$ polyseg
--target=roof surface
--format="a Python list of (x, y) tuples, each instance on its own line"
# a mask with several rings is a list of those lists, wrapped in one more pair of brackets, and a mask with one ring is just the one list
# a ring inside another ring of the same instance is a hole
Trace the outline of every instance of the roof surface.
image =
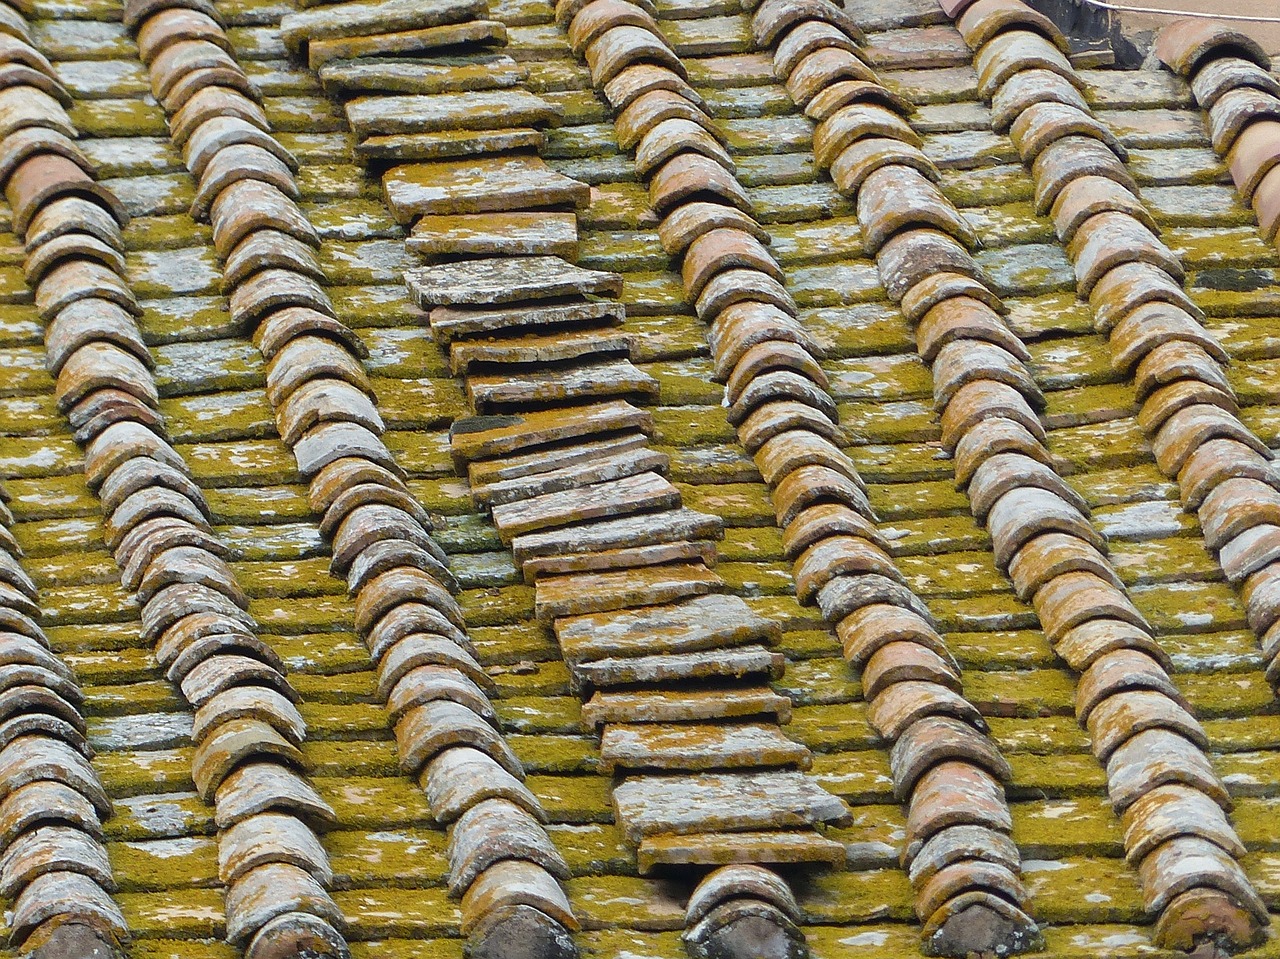
[[(16, 946), (38, 944), (68, 915), (130, 940), (129, 956), (202, 959), (345, 939), (354, 957), (454, 957), (498, 928), (566, 929), (583, 955), (678, 957), (687, 921), (704, 943), (730, 918), (795, 924), (816, 957), (892, 957), (966, 948), (995, 941), (1081, 959), (1253, 940), (1280, 896), (1273, 574), (1280, 503), (1266, 452), (1280, 441), (1277, 224), (1280, 220), (1279, 90), (1245, 38), (1183, 25), (1168, 32), (1161, 71), (1075, 70), (1021, 4), (978, 0), (962, 35), (934, 0), (796, 4), (564, 2), (448, 2), (299, 8), (281, 0), (174, 4), (50, 0), (1, 19), (0, 160), (7, 182), (0, 246), (0, 463), (16, 555), (39, 595), (3, 562), (6, 698), (51, 720), (4, 731), (0, 793), (29, 781), (72, 783), (66, 811), (41, 792), (0, 806), (7, 841), (58, 822), (48, 856), (14, 842), (0, 869)], [(933, 885), (901, 865), (946, 830)], [(785, 884), (763, 871), (716, 872), (727, 861), (774, 866)], [(78, 754), (77, 708), (93, 760)], [(40, 659), (38, 619), (57, 659)]]

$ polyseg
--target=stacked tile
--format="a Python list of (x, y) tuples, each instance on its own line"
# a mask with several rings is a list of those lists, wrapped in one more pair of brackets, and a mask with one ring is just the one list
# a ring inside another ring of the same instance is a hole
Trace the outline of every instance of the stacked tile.
[[(1126, 820), (1126, 851), (1139, 866), (1148, 912), (1160, 916), (1157, 938), (1173, 943), (1210, 906), (1224, 916), (1222, 932), (1252, 942), (1267, 912), (1235, 860), (1242, 848), (1224, 814), (1230, 800), (1204, 754), (1205, 735), (1167, 676), (1165, 658), (1105, 555), (1105, 543), (1089, 522), (1085, 502), (1054, 470), (1039, 415), (1045, 401), (1026, 366), (1030, 354), (1001, 318), (1002, 304), (971, 255), (977, 240), (971, 228), (935, 184), (940, 177), (906, 118), (908, 111), (860, 64), (820, 75), (786, 54), (794, 28), (775, 46), (775, 61), (797, 103), (818, 124), (814, 136), (815, 158), (855, 201), (866, 245), (875, 255), (887, 293), (915, 326), (919, 353), (931, 366), (944, 446), (952, 453), (957, 482), (968, 494), (973, 514), (988, 527), (997, 565), (1008, 573), (1019, 596), (1031, 602), (1053, 647), (1080, 675), (1076, 715), (1090, 733), (1095, 754), (1106, 770), (1112, 805)], [(1011, 77), (1029, 45), (1037, 51), (1025, 61), (1046, 72), (1059, 63), (1071, 71), (1061, 50), (1034, 30), (1017, 30), (978, 59), (983, 82)], [(1095, 145), (1116, 160), (1109, 146), (1080, 133), (1088, 124), (1064, 124), (1068, 155), (1096, 168), (1095, 150), (1079, 151), (1078, 142)], [(775, 43), (783, 30), (771, 28), (767, 3), (756, 16), (756, 36), (761, 44)], [(1022, 146), (1047, 145), (1025, 127), (1014, 134)], [(1007, 16), (1008, 3), (987, 0), (993, 16)], [(1033, 75), (1025, 85), (1039, 91), (1044, 80)]]
[[(798, 323), (782, 270), (766, 248), (770, 237), (756, 220), (719, 131), (686, 83), (685, 67), (668, 45), (648, 9), (634, 3), (560, 3), (556, 11), (575, 50), (586, 59), (595, 84), (617, 112), (615, 131), (620, 147), (635, 151), (635, 172), (648, 181), (664, 250), (681, 261), (685, 293), (708, 325), (718, 379), (726, 383), (730, 419), (769, 486), (788, 556), (794, 559), (799, 599), (817, 604), (841, 636), (848, 659), (861, 670), (873, 724), (892, 747), (895, 794), (911, 807), (905, 857), (918, 891), (917, 909), (932, 949), (953, 953), (1031, 948), (1038, 939), (1019, 880), (1020, 859), (1008, 836), (1010, 821), (1001, 783), (1011, 775), (976, 709), (961, 696), (958, 670), (924, 604), (912, 593), (890, 556), (854, 465), (840, 447), (839, 418), (812, 339)], [(803, 75), (866, 69), (851, 51), (859, 31), (836, 7), (769, 3), (757, 15), (767, 43), (788, 34), (781, 62), (789, 68), (804, 62)]]
[[(1050, 21), (1018, 2), (981, 0), (945, 5), (975, 54), (981, 92), (992, 100), (994, 127), (1008, 132), (1036, 182), (1038, 210), (1048, 212), (1075, 268), (1078, 295), (1090, 303), (1098, 330), (1109, 335), (1115, 367), (1133, 377), (1142, 408), (1138, 420), (1150, 437), (1159, 468), (1178, 482), (1184, 507), (1197, 512), (1205, 538), (1231, 583), (1242, 587), (1249, 621), (1272, 661), (1271, 682), (1277, 683), (1275, 655), (1280, 636), (1280, 563), (1275, 563), (1273, 522), (1280, 508), (1280, 475), (1273, 470), (1270, 449), (1239, 420), (1237, 401), (1224, 373), (1227, 353), (1201, 323), (1205, 316), (1183, 290), (1183, 266), (1157, 235), (1158, 228), (1124, 165), (1125, 151), (1079, 95), (1080, 81), (1062, 52), (1065, 41)], [(1081, 694), (1094, 702), (1077, 712), (1097, 735), (1107, 736), (1109, 715), (1121, 709), (1127, 742), (1113, 746), (1112, 761), (1146, 739), (1145, 750), (1163, 747), (1165, 763), (1182, 753), (1185, 768), (1156, 789), (1123, 795), (1112, 785), (1112, 805), (1125, 815), (1127, 856), (1139, 867), (1148, 911), (1161, 913), (1155, 936), (1161, 945), (1191, 950), (1206, 938), (1219, 938), (1240, 949), (1257, 941), (1269, 921), (1265, 908), (1236, 861), (1245, 850), (1225, 817), (1231, 801), (1198, 749), (1208, 742), (1161, 672), (1118, 660), (1107, 668), (1117, 677), (1111, 684), (1082, 683)], [(1186, 74), (1203, 58), (1215, 29), (1194, 23), (1165, 34), (1162, 55)], [(1261, 50), (1234, 33), (1225, 45), (1266, 62)], [(1252, 106), (1231, 118), (1237, 132), (1249, 122)], [(1214, 139), (1228, 148), (1231, 131), (1220, 129)]]
[[(93, 755), (80, 709), (83, 697), (74, 672), (51, 647), (39, 624), (40, 610), (38, 590), (20, 563), (22, 552), (9, 529), (13, 521), (5, 488), (0, 487), (0, 701), (0, 894), (11, 902), (10, 945), (34, 952), (36, 958), (85, 956), (96, 949), (99, 956), (120, 956), (120, 945), (128, 936), (128, 925), (110, 894), (116, 887), (103, 843), (102, 821), (112, 814), (111, 803), (90, 761)], [(49, 119), (66, 118), (60, 110), (47, 112)], [(24, 127), (40, 137), (40, 126)], [(15, 26), (26, 26), (15, 15)], [(25, 33), (12, 35), (25, 42)], [(32, 118), (45, 112), (35, 109)]]
[[(1260, 230), (1268, 242), (1280, 244), (1280, 82), (1269, 72), (1270, 60), (1254, 40), (1214, 21), (1184, 20), (1164, 29), (1156, 49), (1164, 64), (1188, 81), (1199, 105), (1207, 111), (1213, 147), (1225, 159), (1240, 196), (1252, 204)], [(1243, 591), (1251, 626), (1260, 638), (1272, 687), (1280, 691), (1280, 609), (1272, 598), (1280, 584), (1280, 477), (1263, 442), (1239, 424), (1233, 433), (1200, 431), (1196, 445), (1213, 444), (1216, 453), (1189, 452), (1183, 471), (1188, 480), (1199, 480), (1198, 489), (1183, 488), (1188, 506), (1197, 508), (1207, 539), (1228, 579)], [(1198, 402), (1214, 403), (1234, 412), (1231, 405), (1215, 398), (1221, 391), (1221, 372), (1202, 361), (1182, 375), (1190, 382), (1183, 390), (1199, 389), (1206, 397)], [(1222, 350), (1211, 340), (1205, 345), (1213, 360), (1223, 362)], [(1196, 469), (1197, 457), (1208, 462)], [(1207, 365), (1214, 378), (1203, 375)]]
[[(843, 862), (844, 848), (810, 830), (822, 822), (847, 822), (844, 804), (799, 772), (810, 763), (808, 750), (783, 736), (778, 722), (789, 717), (789, 702), (768, 690), (767, 681), (781, 674), (782, 657), (768, 649), (778, 631), (739, 598), (724, 594), (725, 584), (711, 569), (720, 520), (682, 507), (680, 493), (665, 477), (668, 457), (647, 448), (653, 419), (628, 399), (654, 397), (656, 384), (629, 363), (630, 339), (613, 328), (623, 320), (620, 276), (576, 267), (558, 256), (538, 255), (440, 262), (406, 276), (456, 371), (465, 374), (468, 392), (480, 416), (457, 422), (451, 433), (452, 455), (467, 472), (476, 501), (489, 507), (499, 534), (534, 587), (536, 615), (554, 630), (573, 680), (589, 699), (583, 716), (600, 729), (603, 770), (625, 774), (612, 793), (620, 827), (637, 846), (640, 872), (689, 864)], [(766, 915), (783, 935), (795, 935), (796, 909), (784, 882), (758, 866), (713, 872), (687, 918), (694, 944), (735, 937), (733, 923)]]
[[(71, 138), (77, 134), (59, 102), (36, 87), (17, 87), (32, 92), (28, 118), (5, 139), (5, 190), (28, 253), (23, 268), (45, 330), (49, 370), (56, 378), (55, 398), (85, 449), (85, 478), (107, 512), (103, 536), (141, 606), (143, 638), (155, 644), (156, 659), (196, 711), (192, 776), (202, 798), (213, 803), (220, 832), (222, 879), (227, 885), (227, 938), (257, 956), (284, 943), (332, 943), (334, 954), (345, 954), (345, 944), (330, 924), (342, 919), (322, 883), (329, 877), (328, 860), (304, 818), (324, 824), (332, 815), (301, 773), (304, 726), (278, 656), (258, 638), (246, 597), (224, 559), (228, 550), (210, 529), (208, 504), (165, 434), (149, 352), (137, 329), (138, 304), (122, 276), (124, 208), (91, 177), (91, 165)], [(85, 860), (84, 875), (74, 874), (75, 854), (67, 853), (62, 873), (50, 873), (41, 896), (44, 917), (66, 908), (69, 898), (122, 934), (124, 922), (96, 883), (110, 880), (102, 855)], [(110, 806), (90, 774), (76, 776), (104, 815)], [(48, 62), (32, 49), (14, 59), (53, 78)], [(73, 772), (70, 749), (46, 757)], [(50, 863), (61, 863), (59, 833), (51, 839)], [(55, 808), (73, 809), (68, 796), (48, 796)]]
[[(361, 340), (336, 317), (313, 252), (319, 237), (297, 204), (296, 163), (274, 137), (240, 65), (224, 54), (229, 42), (212, 8), (143, 1), (125, 9), (158, 98), (193, 84), (206, 68), (201, 57), (175, 59), (170, 51), (198, 42), (223, 72), (206, 76), (208, 101), (165, 99), (172, 139), (198, 182), (192, 215), (212, 222), (214, 245), (222, 259), (232, 317), (250, 331), (267, 361), (267, 392), (282, 440), (291, 448), (332, 551), (331, 569), (348, 582), (358, 630), (377, 666), (377, 693), (390, 708), (403, 772), (419, 779), (437, 821), (450, 825), (450, 893), (462, 899), (462, 931), (472, 937), (472, 956), (497, 956), (519, 943), (549, 956), (575, 953), (569, 931), (578, 926), (558, 880), (568, 877), (566, 866), (542, 827), (546, 815), (523, 781), (525, 772), (507, 744), (487, 695), (495, 686), (475, 658), (444, 553), (430, 536), (431, 521), (405, 485), (405, 475), (382, 438), (384, 427), (361, 359), (368, 354)], [(412, 8), (393, 0), (384, 4), (352, 4), (322, 11), (359, 31), (405, 17), (410, 24), (433, 20), (435, 8)], [(306, 20), (316, 45), (346, 43), (344, 36), (325, 33), (329, 19)], [(406, 50), (439, 43), (428, 27), (416, 31)]]

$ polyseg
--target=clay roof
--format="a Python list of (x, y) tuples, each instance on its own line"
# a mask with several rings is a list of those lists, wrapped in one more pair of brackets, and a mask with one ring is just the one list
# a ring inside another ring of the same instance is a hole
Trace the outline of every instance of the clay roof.
[(1006, 954), (1042, 947), (1055, 958), (1273, 949), (1268, 934), (1277, 887), (1274, 691), (1280, 683), (1280, 510), (1274, 358), (1280, 215), (1280, 81), (1249, 32), (1198, 19), (1168, 26), (1146, 71), (1080, 69), (1053, 21), (1015, 0), (688, 2), (684, 0), (302, 0), (22, 0), (0, 8), (0, 713), (0, 886), (9, 946), (46, 957), (399, 957), (708, 956)]

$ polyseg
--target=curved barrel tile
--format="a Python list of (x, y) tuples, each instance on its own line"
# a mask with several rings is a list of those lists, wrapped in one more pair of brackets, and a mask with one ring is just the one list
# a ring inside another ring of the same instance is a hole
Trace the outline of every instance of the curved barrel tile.
[[(1075, 269), (1078, 295), (1091, 303), (1099, 331), (1109, 334), (1115, 367), (1133, 377), (1142, 406), (1138, 421), (1150, 435), (1158, 467), (1180, 485), (1184, 506), (1198, 513), (1207, 544), (1224, 561), (1223, 548), (1268, 526), (1277, 499), (1268, 448), (1239, 421), (1235, 396), (1221, 369), (1227, 354), (1201, 323), (1203, 315), (1183, 290), (1183, 266), (1160, 238), (1124, 167), (1126, 152), (1084, 102), (1058, 95), (1055, 84), (1021, 83), (1018, 78), (1060, 55), (1061, 36), (1043, 18), (1023, 5), (978, 0), (965, 8), (958, 26), (975, 51), (980, 87), (993, 100), (1017, 150), (1036, 180), (1038, 208), (1049, 212)], [(1237, 863), (1242, 848), (1222, 817), (1207, 818), (1201, 830), (1186, 815), (1183, 830), (1136, 854), (1135, 838), (1154, 828), (1155, 810), (1135, 803), (1151, 793), (1143, 778), (1172, 777), (1187, 790), (1173, 800), (1186, 806), (1207, 795), (1229, 810), (1227, 795), (1199, 752), (1208, 741), (1171, 686), (1154, 695), (1130, 681), (1109, 683), (1077, 712), (1094, 737), (1095, 751), (1107, 764), (1113, 804), (1133, 825), (1126, 835), (1130, 857), (1138, 863), (1147, 909), (1158, 916), (1156, 939), (1161, 945), (1192, 950), (1204, 938), (1220, 937), (1237, 949), (1256, 943), (1268, 922), (1267, 911)], [(1227, 576), (1244, 587), (1250, 625), (1262, 636), (1276, 621), (1266, 596), (1270, 580), (1265, 559), (1246, 573)], [(1199, 23), (1166, 36), (1161, 55), (1179, 71), (1192, 71), (1208, 54), (1207, 27)], [(1076, 574), (1070, 587), (1042, 586), (1056, 616), (1079, 618), (1072, 610), (1105, 602), (1095, 574)], [(1202, 835), (1226, 835), (1195, 877), (1171, 865), (1203, 843)], [(1222, 42), (1255, 58), (1262, 52), (1233, 33)], [(1142, 626), (1123, 603), (1110, 607), (1130, 628)], [(1072, 69), (1058, 69), (1064, 83), (1079, 85)], [(1089, 681), (1102, 664), (1091, 665)], [(1180, 770), (1161, 770), (1166, 762)]]
[[(404, 473), (381, 437), (385, 429), (361, 360), (365, 352), (361, 340), (336, 319), (315, 254), (319, 236), (297, 204), (296, 162), (276, 141), (222, 26), (207, 13), (198, 16), (181, 4), (154, 3), (127, 8), (153, 82), (169, 115), (171, 136), (198, 182), (192, 216), (210, 221), (223, 264), (231, 313), (253, 335), (268, 362), (267, 391), (282, 437), (291, 448), (332, 547), (332, 572), (348, 581), (357, 627), (376, 663), (379, 693), (392, 707), (401, 768), (421, 782), (437, 820), (450, 826), (450, 892), (461, 899), (463, 928), (477, 957), (495, 956), (517, 947), (545, 956), (573, 954), (569, 932), (578, 926), (560, 884), (568, 871), (541, 824), (546, 814), (523, 783), (524, 771), (506, 744), (486, 695), (494, 684), (475, 658), (444, 554), (431, 536), (432, 522), (406, 486)], [(353, 11), (318, 10), (284, 24), (285, 43), (307, 46), (313, 64), (357, 55), (363, 45), (395, 24), (398, 45), (407, 51), (501, 36), (501, 24), (470, 25), (483, 5), (462, 1), (437, 8), (403, 4), (356, 4)], [(188, 38), (198, 18), (201, 40)], [(205, 74), (215, 60), (221, 74)]]
[[(754, 221), (730, 159), (716, 144), (717, 126), (694, 100), (676, 96), (686, 127), (673, 126), (671, 94), (655, 92), (610, 94), (609, 79), (589, 59), (595, 83), (617, 111), (618, 145), (635, 148), (637, 173), (648, 179), (651, 204), (663, 218), (659, 231), (665, 250), (681, 262), (685, 293), (712, 331), (713, 359), (726, 381), (730, 420), (768, 483), (801, 600), (815, 604), (838, 631), (848, 659), (862, 670), (873, 724), (892, 746), (895, 794), (911, 807), (904, 862), (915, 870), (920, 854), (935, 865), (916, 871), (921, 919), (930, 922), (925, 933), (945, 950), (984, 948), (993, 943), (1028, 949), (1037, 939), (1035, 926), (1023, 910), (1027, 896), (1018, 879), (1020, 861), (1007, 836), (1010, 821), (1001, 783), (1008, 780), (1009, 768), (987, 736), (981, 715), (959, 695), (959, 672), (925, 606), (911, 591), (888, 553), (854, 464), (838, 445), (839, 423), (827, 380), (795, 319), (797, 307), (783, 286), (785, 275), (767, 249), (768, 233)], [(866, 70), (851, 51), (859, 37), (844, 12), (830, 5), (764, 4), (755, 18), (757, 36), (771, 40), (806, 22), (816, 29), (809, 54), (794, 60), (835, 55), (831, 71)], [(976, 858), (967, 859), (953, 849), (964, 830), (987, 835)], [(623, 70), (655, 72), (665, 68), (637, 45)], [(940, 768), (968, 785), (954, 790), (926, 788)], [(711, 925), (689, 933), (695, 945), (712, 950)], [(632, 4), (614, 4), (617, 17), (635, 16)], [(576, 15), (593, 16), (594, 3)], [(890, 112), (884, 128), (896, 129)]]
[[(278, 656), (259, 638), (247, 599), (225, 559), (229, 550), (212, 532), (209, 508), (186, 463), (169, 442), (159, 410), (151, 357), (136, 327), (139, 305), (123, 276), (121, 225), (127, 218), (120, 203), (85, 170), (89, 165), (70, 142), (50, 141), (49, 134), (65, 117), (60, 108), (45, 124), (34, 114), (9, 153), (11, 165), (4, 189), (28, 248), (24, 269), (46, 328), (46, 342), (57, 402), (85, 450), (85, 477), (106, 511), (103, 539), (114, 552), (126, 588), (135, 593), (141, 606), (143, 638), (154, 645), (156, 659), (196, 712), (202, 734), (197, 739), (191, 775), (202, 798), (213, 805), (224, 847), (233, 828), (270, 848), (279, 818), (311, 840), (306, 848), (264, 856), (222, 877), (227, 884), (227, 939), (255, 956), (284, 942), (326, 944), (328, 954), (346, 955), (341, 914), (324, 887), (330, 877), (328, 859), (307, 826), (327, 825), (333, 816), (306, 780), (301, 744), (306, 731)], [(41, 919), (57, 913), (57, 904), (72, 898), (112, 918), (83, 876), (50, 872), (36, 901)], [(23, 935), (31, 928), (20, 922), (14, 932)]]

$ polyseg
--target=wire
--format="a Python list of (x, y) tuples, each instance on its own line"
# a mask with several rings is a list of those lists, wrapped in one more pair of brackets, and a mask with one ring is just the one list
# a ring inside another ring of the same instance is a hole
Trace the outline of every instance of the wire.
[(1193, 11), (1184, 11), (1153, 7), (1125, 6), (1103, 0), (1078, 0), (1080, 3), (1118, 12), (1126, 12), (1220, 20), (1227, 20), (1271, 24), (1280, 24), (1280, 17), (1273, 17)]

